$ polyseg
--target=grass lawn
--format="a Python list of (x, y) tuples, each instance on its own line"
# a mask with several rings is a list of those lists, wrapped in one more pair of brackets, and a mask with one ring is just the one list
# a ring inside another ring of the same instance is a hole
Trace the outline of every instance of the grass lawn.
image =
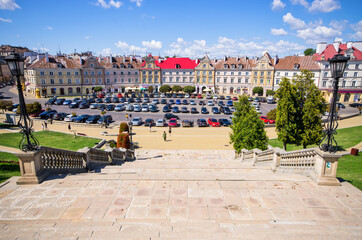
[(348, 155), (344, 156), (338, 160), (337, 177), (349, 182), (353, 185), (361, 190), (362, 190), (362, 152), (359, 152), (358, 156), (356, 156)]
[(20, 176), (20, 170), (19, 165), (15, 162), (18, 162), (18, 158), (13, 154), (4, 152), (0, 152), (0, 161), (11, 161), (15, 163), (8, 163), (0, 162), (0, 183), (13, 176)]
[[(75, 139), (73, 135), (56, 132), (48, 131), (40, 131), (33, 133), (40, 143), (41, 146), (45, 146), (50, 147), (62, 149), (76, 151), (79, 149), (86, 147), (92, 147), (101, 140), (97, 138), (93, 138), (78, 136)], [(22, 136), (20, 133), (4, 133), (0, 135), (0, 145), (10, 147), (17, 148)]]
[[(337, 143), (341, 150), (343, 150), (352, 147), (356, 145), (362, 141), (362, 126), (359, 126), (355, 127), (341, 129), (337, 129), (337, 134), (335, 135), (335, 139)], [(277, 139), (271, 139), (270, 138), (269, 143), (272, 147), (278, 147), (282, 149), (283, 147), (283, 143)], [(290, 151), (303, 149), (303, 147), (294, 145), (287, 144), (287, 151)], [(311, 145), (306, 148), (316, 147), (318, 145)]]

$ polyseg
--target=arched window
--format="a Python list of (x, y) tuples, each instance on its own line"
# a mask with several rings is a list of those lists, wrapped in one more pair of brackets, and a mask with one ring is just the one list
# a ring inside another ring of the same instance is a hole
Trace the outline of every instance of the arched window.
[(77, 87), (76, 90), (77, 93), (80, 93), (81, 91), (80, 87)]
[(73, 92), (73, 88), (69, 87), (68, 90), (68, 94), (72, 94)]
[(346, 93), (344, 97), (344, 102), (349, 102), (350, 97), (350, 93)]

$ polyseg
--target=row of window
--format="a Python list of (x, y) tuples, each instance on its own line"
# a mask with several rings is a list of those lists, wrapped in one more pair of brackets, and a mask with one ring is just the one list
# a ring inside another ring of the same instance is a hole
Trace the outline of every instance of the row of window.
[[(342, 86), (340, 87), (346, 87), (346, 83), (348, 83), (346, 81), (342, 81), (340, 85)], [(356, 85), (357, 81), (352, 81), (351, 83), (351, 87), (356, 87)], [(322, 83), (322, 87), (327, 87), (327, 81), (323, 81)]]
[[(125, 73), (124, 72), (120, 72), (120, 75), (125, 75)], [(127, 72), (127, 75), (132, 75), (132, 73), (131, 72)], [(133, 72), (134, 75), (138, 75), (138, 73), (137, 72)], [(106, 75), (110, 75), (110, 72), (106, 72)], [(113, 72), (113, 75), (117, 75), (117, 72)]]
[[(244, 81), (244, 83), (248, 84), (249, 83), (249, 79), (247, 77)], [(222, 78), (222, 81), (223, 83), (227, 83), (227, 78)], [(240, 83), (238, 84), (242, 83), (242, 79), (240, 78), (238, 78), (237, 81), (237, 83)], [(220, 78), (216, 78), (216, 82), (218, 83), (222, 82), (220, 81), (221, 80)], [(234, 78), (231, 78), (230, 81), (230, 83), (234, 83)]]
[[(120, 82), (123, 83), (125, 82), (125, 79), (121, 78), (123, 79), (120, 79)], [(130, 78), (128, 78), (128, 83), (132, 82), (132, 79)], [(111, 83), (111, 79), (107, 79), (107, 83)], [(116, 83), (119, 81), (116, 79), (115, 78), (113, 82)], [(136, 77), (135, 82), (138, 82), (138, 78), (137, 79)]]
[[(259, 81), (259, 84), (264, 84), (264, 79), (261, 78)], [(268, 79), (266, 80), (266, 84), (270, 85), (271, 81), (272, 80)], [(258, 83), (257, 79), (253, 79), (254, 84), (257, 84)]]
[[(347, 69), (353, 69), (349, 63), (348, 65), (347, 63), (346, 68)], [(329, 69), (330, 65), (329, 67), (329, 64), (325, 64), (324, 67), (325, 69)], [(359, 69), (359, 64), (355, 64), (355, 68), (354, 69)]]
[[(181, 82), (180, 80), (182, 80), (182, 82), (186, 82), (187, 82), (187, 78), (185, 77), (180, 78), (182, 77), (175, 77), (175, 82)], [(169, 77), (169, 78), (164, 77), (163, 79), (162, 77), (163, 82), (173, 82), (174, 80), (174, 78), (173, 77)], [(194, 80), (195, 79), (191, 77), (188, 82), (193, 82)]]
[[(257, 76), (259, 72), (259, 76), (264, 76), (265, 74), (265, 72), (263, 71), (254, 71), (254, 76)], [(267, 76), (271, 76), (271, 72), (269, 70), (267, 73)]]
[[(216, 74), (219, 75), (228, 75), (227, 73), (229, 72), (221, 72), (217, 71)], [(241, 73), (245, 73), (245, 75), (249, 75), (249, 72), (245, 72), (247, 71), (243, 72), (236, 72), (238, 73), (234, 75), (240, 75), (239, 76), (243, 74)], [(231, 76), (235, 74), (233, 73), (235, 72), (230, 71), (229, 74), (230, 72), (229, 76), (230, 74)]]
[[(41, 76), (45, 76), (45, 72), (43, 71), (41, 71), (40, 74)], [(51, 70), (49, 73), (50, 76), (53, 76), (54, 74), (53, 70), (52, 72)], [(58, 75), (61, 76), (63, 75), (63, 72), (58, 72)], [(77, 76), (79, 75), (79, 72), (74, 72), (74, 75)], [(68, 76), (72, 75), (70, 74), (72, 73), (68, 71), (66, 74)]]
[[(344, 72), (344, 77), (352, 77), (352, 76), (349, 76), (349, 72)], [(329, 73), (330, 72), (325, 71), (327, 72), (324, 72), (324, 76), (323, 74), (324, 77), (328, 77)], [(354, 72), (353, 74), (353, 78), (354, 77), (358, 77), (358, 72)]]

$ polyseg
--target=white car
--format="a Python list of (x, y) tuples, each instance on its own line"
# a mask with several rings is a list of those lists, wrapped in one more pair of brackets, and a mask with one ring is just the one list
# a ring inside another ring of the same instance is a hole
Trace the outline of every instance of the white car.
[(125, 110), (125, 105), (124, 104), (120, 104), (116, 106), (114, 110), (115, 111), (121, 111)]
[(134, 112), (141, 112), (142, 109), (141, 108), (139, 105), (135, 105), (137, 106), (134, 106)]
[(132, 124), (130, 125), (136, 126), (140, 126), (142, 123), (142, 118), (138, 117), (137, 117), (133, 118), (133, 119), (130, 123)]
[(97, 104), (95, 103), (93, 103), (90, 105), (90, 109), (96, 109), (97, 108)]
[(78, 117), (78, 115), (74, 115), (74, 116), (70, 114), (68, 115), (64, 118), (65, 123), (66, 122), (74, 122), (74, 119)]
[(142, 108), (142, 112), (148, 112), (149, 111), (149, 107), (147, 106), (143, 106)]
[(196, 102), (194, 100), (190, 100), (190, 105), (196, 105)]
[(207, 94), (206, 97), (206, 99), (211, 99), (213, 97), (209, 94)]
[(213, 99), (217, 100), (219, 98), (217, 97), (219, 96), (215, 95), (214, 94)]
[(163, 92), (161, 95), (161, 98), (166, 98), (166, 96)]
[(190, 98), (190, 95), (189, 94), (185, 94), (184, 98), (185, 97), (186, 98)]
[(156, 122), (156, 127), (164, 127), (166, 125), (166, 121), (163, 119), (158, 119)]
[(229, 107), (229, 108), (231, 112), (235, 112), (235, 107)]
[(126, 111), (133, 111), (134, 109), (133, 105), (129, 104), (126, 106)]
[(210, 106), (214, 106), (214, 105), (213, 101), (208, 101), (207, 105)]

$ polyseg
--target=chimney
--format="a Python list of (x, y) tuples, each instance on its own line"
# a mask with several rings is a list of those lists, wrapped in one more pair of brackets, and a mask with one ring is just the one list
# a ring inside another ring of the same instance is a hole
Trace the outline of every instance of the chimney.
[(317, 44), (316, 53), (319, 54), (323, 52), (326, 48), (327, 47), (327, 43), (326, 42), (322, 42)]
[(126, 56), (124, 54), (122, 58), (124, 64), (125, 64), (125, 60)]
[(109, 58), (109, 62), (112, 63), (112, 54), (110, 54)]
[(347, 49), (348, 49), (352, 48), (353, 44), (352, 40), (351, 42), (350, 40), (348, 43), (347, 41)]
[(225, 57), (224, 55), (224, 61), (228, 60), (227, 59), (226, 55)]
[(82, 60), (81, 56), (80, 58), (79, 56), (80, 65), (82, 66), (83, 65)]
[(333, 45), (337, 53), (339, 52), (339, 48), (340, 42), (334, 42)]
[(45, 53), (46, 61), (47, 62), (49, 62), (49, 59), (48, 52)]

